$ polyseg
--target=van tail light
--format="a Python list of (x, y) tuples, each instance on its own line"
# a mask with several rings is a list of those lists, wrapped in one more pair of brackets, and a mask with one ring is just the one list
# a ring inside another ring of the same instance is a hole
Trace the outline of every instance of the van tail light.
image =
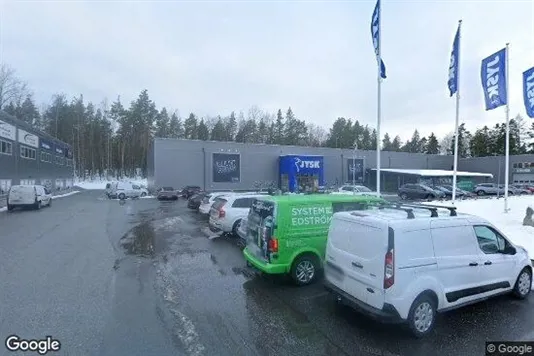
[(278, 252), (278, 248), (279, 244), (278, 245), (278, 240), (277, 238), (273, 236), (268, 242), (269, 252), (274, 253)]
[(384, 278), (384, 289), (387, 289), (394, 285), (394, 251), (395, 250), (391, 249), (386, 253), (385, 258), (385, 260), (384, 265), (385, 263)]

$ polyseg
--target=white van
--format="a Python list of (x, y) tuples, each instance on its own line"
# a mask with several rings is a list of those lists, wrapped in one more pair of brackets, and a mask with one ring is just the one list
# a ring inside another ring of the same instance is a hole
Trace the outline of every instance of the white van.
[(144, 197), (148, 195), (148, 190), (138, 185), (128, 182), (114, 182), (107, 186), (106, 187), (106, 192), (109, 199), (116, 198), (120, 199), (133, 198)]
[(420, 337), (429, 333), (434, 325), (436, 312), (441, 312), (467, 305), (498, 295), (511, 292), (520, 299), (526, 298), (531, 291), (532, 273), (531, 261), (525, 249), (510, 242), (503, 233), (485, 219), (467, 214), (457, 214), (454, 207), (447, 208), (444, 213), (436, 206), (398, 204), (354, 212), (341, 212), (334, 214), (329, 230), (326, 252), (325, 275), (325, 287), (336, 296), (337, 301), (365, 312), (380, 319), (407, 323), (414, 335)]
[(51, 206), (52, 198), (51, 192), (46, 187), (39, 185), (14, 185), (9, 189), (7, 200), (7, 205), (8, 211), (12, 211), (14, 208), (19, 206), (24, 207), (32, 207), (39, 210), (43, 206)]

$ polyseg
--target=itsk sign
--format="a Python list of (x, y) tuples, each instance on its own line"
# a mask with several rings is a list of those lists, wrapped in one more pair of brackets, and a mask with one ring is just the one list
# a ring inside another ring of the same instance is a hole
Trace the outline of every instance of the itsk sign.
[(309, 207), (295, 207), (291, 209), (291, 225), (294, 226), (317, 225), (324, 225), (329, 224), (332, 218), (333, 212), (332, 207), (328, 206), (313, 206)]
[(295, 160), (295, 165), (297, 173), (298, 171), (299, 173), (301, 169), (320, 169), (320, 160), (304, 160), (300, 158), (296, 157)]

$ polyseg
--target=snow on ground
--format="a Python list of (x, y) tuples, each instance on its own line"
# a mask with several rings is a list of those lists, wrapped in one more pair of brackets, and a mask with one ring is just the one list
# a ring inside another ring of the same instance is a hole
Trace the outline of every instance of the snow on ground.
[[(53, 196), (52, 199), (56, 199), (65, 197), (70, 196), (81, 192), (79, 191), (73, 191), (63, 194)], [(7, 210), (7, 207), (2, 207), (1, 209), (0, 207), (0, 212), (3, 212)]]
[(78, 179), (75, 181), (74, 185), (83, 189), (90, 190), (103, 190), (106, 188), (106, 184), (116, 181), (126, 182), (130, 182), (134, 184), (146, 187), (147, 185), (147, 180), (142, 178), (138, 178), (132, 179), (125, 178), (120, 180), (113, 179), (109, 180), (93, 179), (82, 180)]
[[(499, 229), (514, 243), (527, 249), (531, 259), (534, 259), (534, 227), (521, 225), (526, 214), (526, 209), (530, 206), (534, 208), (534, 195), (523, 196), (509, 197), (508, 202), (509, 211), (504, 214), (504, 198), (499, 199), (495, 198), (466, 200), (456, 201), (455, 205), (459, 213), (467, 213), (485, 218)], [(435, 204), (451, 206), (453, 203), (445, 204)]]

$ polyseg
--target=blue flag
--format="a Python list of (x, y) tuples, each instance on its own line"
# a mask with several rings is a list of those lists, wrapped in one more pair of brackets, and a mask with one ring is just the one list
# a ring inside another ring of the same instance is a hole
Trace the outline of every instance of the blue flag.
[(450, 96), (453, 96), (457, 92), (458, 88), (458, 75), (459, 53), (460, 31), (460, 24), (459, 24), (454, 40), (453, 44), (453, 48), (451, 54), (449, 69), (449, 74), (448, 85), (450, 92)]
[(481, 69), (481, 78), (484, 94), (486, 111), (494, 109), (507, 104), (506, 70), (506, 48), (505, 48), (482, 60)]
[(524, 101), (527, 115), (531, 118), (534, 118), (534, 67), (529, 69), (523, 73), (523, 85)]
[(376, 56), (377, 56), (377, 63), (379, 60), (380, 70), (380, 74), (381, 78), (386, 79), (386, 69), (383, 61), (380, 57), (379, 59), (380, 37), (379, 31), (380, 25), (380, 13), (381, 9), (380, 4), (380, 0), (377, 0), (377, 2), (372, 16), (371, 29), (372, 38)]

